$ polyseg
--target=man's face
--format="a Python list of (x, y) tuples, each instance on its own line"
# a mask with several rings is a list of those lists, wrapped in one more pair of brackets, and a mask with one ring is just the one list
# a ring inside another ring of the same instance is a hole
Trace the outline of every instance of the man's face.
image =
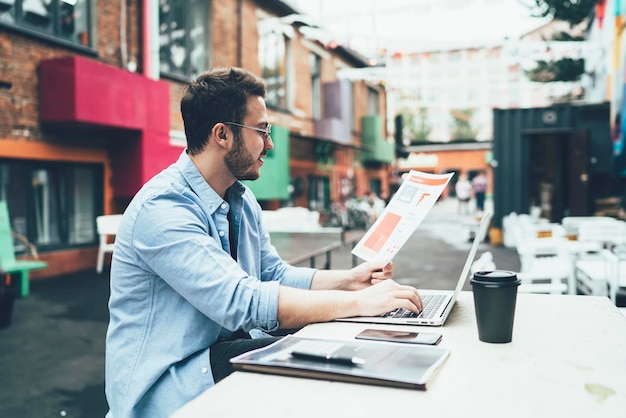
[[(260, 174), (260, 169), (263, 164), (263, 158), (267, 155), (267, 151), (274, 148), (271, 138), (264, 142), (262, 133), (252, 129), (241, 127), (235, 136), (232, 147), (225, 156), (224, 160), (227, 168), (237, 180), (255, 180), (259, 178)], [(268, 124), (267, 119), (265, 103), (262, 97), (253, 96), (248, 99), (247, 113), (241, 124), (258, 129), (265, 130)]]

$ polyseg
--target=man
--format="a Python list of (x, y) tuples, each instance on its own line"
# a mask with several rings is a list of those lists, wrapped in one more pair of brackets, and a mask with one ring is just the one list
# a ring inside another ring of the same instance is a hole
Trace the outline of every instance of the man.
[(455, 189), (456, 195), (458, 202), (458, 208), (457, 212), (460, 214), (470, 214), (469, 204), (472, 194), (473, 189), (472, 185), (465, 174), (461, 174), (458, 181), (455, 185)]
[(376, 192), (371, 191), (366, 194), (367, 196), (368, 202), (370, 206), (370, 210), (372, 215), (372, 222), (378, 219), (378, 218), (383, 212), (386, 206), (385, 201), (378, 196)]
[(472, 180), (472, 187), (476, 203), (476, 208), (479, 213), (481, 213), (484, 211), (484, 207), (487, 188), (487, 178), (484, 172), (480, 171)]
[(110, 320), (106, 348), (106, 394), (110, 409), (109, 417), (152, 417), (167, 416), (232, 371), (228, 359), (234, 355), (274, 342), (267, 332), (356, 315), (377, 315), (402, 306), (416, 312), (422, 309), (422, 301), (414, 288), (391, 281), (392, 267), (383, 263), (364, 263), (350, 270), (320, 270), (293, 267), (281, 261), (261, 223), (261, 209), (250, 190), (237, 180), (257, 180), (267, 152), (273, 148), (264, 100), (265, 86), (259, 78), (239, 68), (218, 68), (203, 74), (187, 84), (181, 104), (188, 146), (175, 163), (145, 184), (126, 209), (117, 235), (111, 270)]

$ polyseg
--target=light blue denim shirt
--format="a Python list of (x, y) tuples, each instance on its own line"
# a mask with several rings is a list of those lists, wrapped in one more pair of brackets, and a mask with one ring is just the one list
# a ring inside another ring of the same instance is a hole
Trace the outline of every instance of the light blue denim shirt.
[[(309, 268), (296, 268), (284, 263), (278, 255), (261, 223), (261, 209), (251, 191), (238, 181), (229, 189), (225, 201), (207, 184), (187, 154), (183, 151), (177, 162), (149, 181), (134, 198), (125, 212), (116, 237), (111, 270), (110, 320), (106, 341), (106, 394), (110, 409), (108, 416), (113, 418), (167, 416), (214, 384), (211, 369), (209, 352), (211, 344), (229, 337), (238, 329), (271, 331), (277, 329), (278, 284), (309, 289), (314, 270)], [(237, 262), (230, 256), (227, 214), (230, 209), (237, 235)]]

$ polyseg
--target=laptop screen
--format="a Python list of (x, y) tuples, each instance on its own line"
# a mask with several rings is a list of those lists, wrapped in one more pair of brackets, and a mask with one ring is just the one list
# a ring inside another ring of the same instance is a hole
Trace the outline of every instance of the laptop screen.
[(489, 227), (492, 216), (491, 212), (485, 212), (481, 220), (470, 250), (467, 257), (460, 276), (454, 291), (454, 298), (456, 299), (460, 293), (466, 281), (478, 248), (478, 247), (483, 240)]

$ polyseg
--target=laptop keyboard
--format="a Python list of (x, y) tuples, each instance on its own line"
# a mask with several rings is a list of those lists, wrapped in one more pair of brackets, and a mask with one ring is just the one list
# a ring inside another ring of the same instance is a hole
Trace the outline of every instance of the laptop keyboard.
[(431, 319), (436, 313), (438, 309), (445, 299), (445, 295), (425, 295), (422, 297), (424, 305), (424, 309), (418, 314), (415, 313), (405, 308), (399, 308), (382, 315), (382, 317), (389, 318), (416, 318)]

